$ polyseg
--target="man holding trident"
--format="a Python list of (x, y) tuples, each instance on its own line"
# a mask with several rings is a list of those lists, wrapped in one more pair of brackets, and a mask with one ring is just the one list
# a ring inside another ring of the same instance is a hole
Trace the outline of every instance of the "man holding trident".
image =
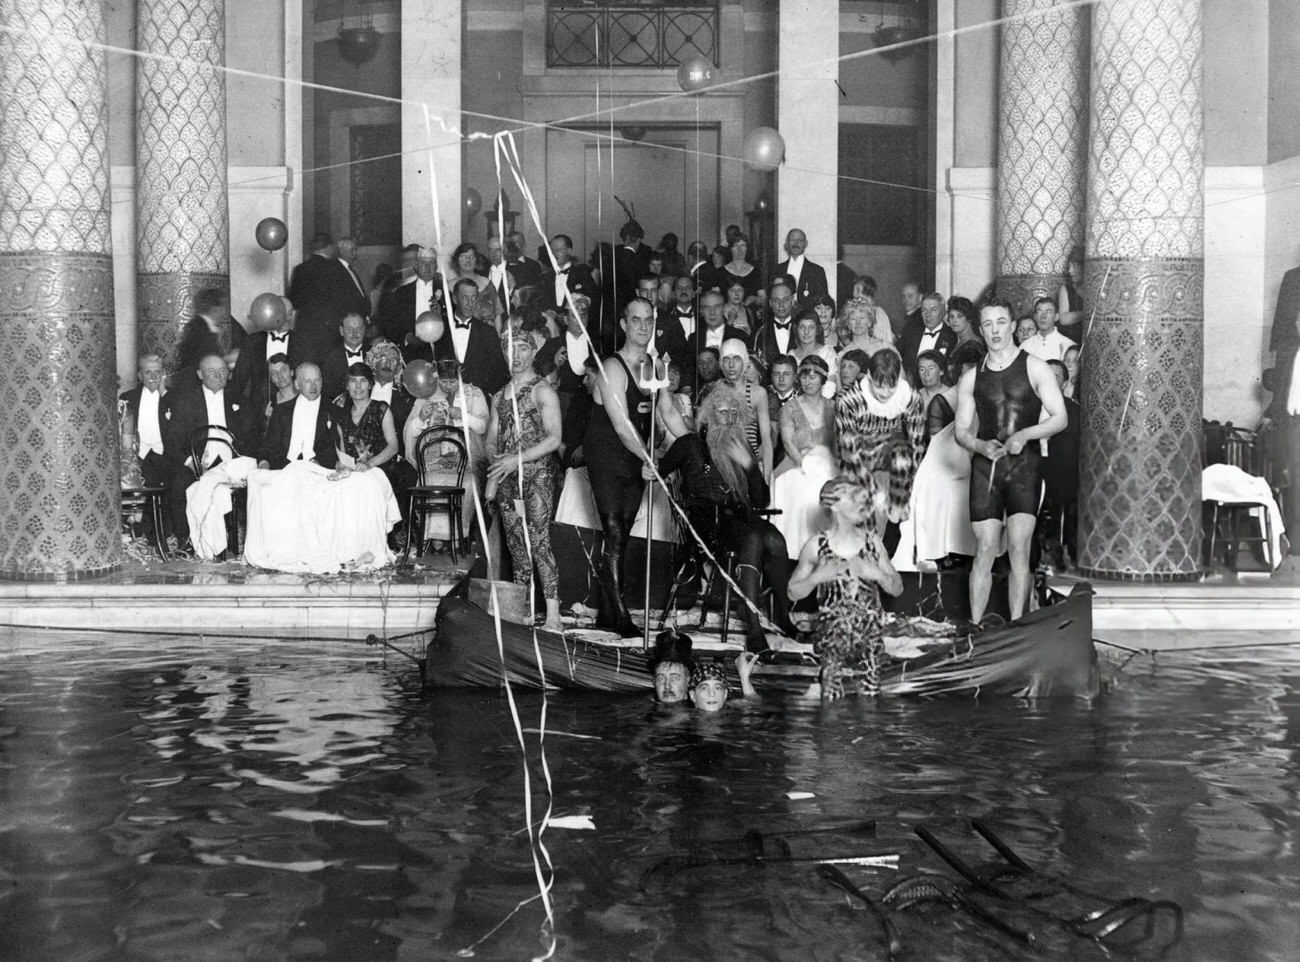
[(624, 550), (643, 495), (642, 466), (653, 464), (653, 451), (648, 445), (656, 406), (669, 435), (674, 439), (688, 433), (670, 393), (653, 374), (654, 359), (647, 352), (655, 332), (654, 307), (643, 298), (634, 298), (625, 307), (621, 324), (627, 338), (622, 348), (603, 361), (602, 374), (593, 391), (593, 406), (583, 445), (591, 486), (604, 533), (602, 558), (598, 575), (601, 599), (596, 625), (629, 638), (641, 634), (632, 621), (622, 595)]
[(1067, 426), (1067, 416), (1057, 380), (1046, 362), (1025, 353), (1014, 343), (1011, 306), (1006, 300), (994, 298), (980, 308), (980, 328), (989, 350), (981, 365), (966, 372), (959, 381), (955, 433), (957, 442), (973, 454), (968, 501), (978, 549), (970, 574), (971, 620), (979, 624), (987, 607), (992, 580), (991, 569), (999, 550), (1005, 519), (1011, 571), (1008, 590), (1011, 619), (1022, 617), (1030, 588), (1029, 556), (1041, 494), (1039, 470), (1040, 444), (1032, 443), (1055, 435)]

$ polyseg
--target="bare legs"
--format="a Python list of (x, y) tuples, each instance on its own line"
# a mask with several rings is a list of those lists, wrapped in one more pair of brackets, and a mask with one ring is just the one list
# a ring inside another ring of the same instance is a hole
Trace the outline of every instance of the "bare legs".
[[(1036, 518), (1032, 514), (1018, 513), (1010, 516), (1006, 523), (1010, 572), (1008, 583), (1009, 609), (1012, 621), (1023, 616), (1032, 580), (1029, 565), (1030, 549)], [(1001, 552), (1001, 537), (1004, 525), (1000, 520), (986, 520), (973, 523), (977, 544), (977, 552), (972, 565), (969, 584), (971, 620), (977, 624), (986, 612), (991, 588), (993, 562)]]

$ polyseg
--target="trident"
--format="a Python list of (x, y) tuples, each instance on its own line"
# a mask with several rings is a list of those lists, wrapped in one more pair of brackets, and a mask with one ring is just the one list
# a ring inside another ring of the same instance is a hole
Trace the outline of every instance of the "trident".
[[(651, 394), (650, 433), (648, 447), (649, 465), (655, 469), (655, 426), (658, 392), (669, 384), (667, 365), (669, 358), (659, 361), (651, 352), (642, 359), (638, 368), (637, 384), (640, 389)], [(643, 649), (647, 653), (650, 649), (650, 611), (651, 565), (653, 538), (653, 508), (655, 493), (653, 481), (648, 490), (649, 494), (647, 509), (644, 622)]]

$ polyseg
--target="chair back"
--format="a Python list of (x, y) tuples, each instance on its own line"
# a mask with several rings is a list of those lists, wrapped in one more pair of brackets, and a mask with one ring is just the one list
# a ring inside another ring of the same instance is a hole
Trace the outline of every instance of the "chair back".
[(455, 455), (454, 466), (456, 487), (462, 485), (468, 461), (467, 451), (462, 430), (452, 425), (438, 425), (426, 429), (420, 433), (415, 444), (415, 458), (420, 485), (428, 484), (427, 476), (432, 467), (429, 462), (439, 460), (449, 453), (447, 447), (452, 448)]
[(224, 446), (229, 452), (228, 461), (240, 456), (234, 442), (233, 434), (225, 427), (209, 424), (196, 429), (189, 438), (189, 449), (196, 477), (201, 477), (206, 468), (202, 458), (209, 443)]
[(1223, 451), (1225, 463), (1239, 468), (1248, 474), (1255, 475), (1261, 473), (1257, 470), (1256, 441), (1253, 432), (1238, 428), (1232, 428), (1225, 432)]

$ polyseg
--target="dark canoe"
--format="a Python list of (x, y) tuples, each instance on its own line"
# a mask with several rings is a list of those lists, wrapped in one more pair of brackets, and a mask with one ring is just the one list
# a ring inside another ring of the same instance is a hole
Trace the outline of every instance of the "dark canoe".
[[(1078, 583), (1069, 597), (1006, 625), (963, 638), (928, 642), (923, 654), (904, 660), (888, 660), (881, 674), (883, 691), (890, 694), (930, 695), (961, 692), (969, 693), (1090, 696), (1095, 693), (1095, 652), (1092, 639), (1091, 586)], [(450, 595), (441, 599), (436, 618), (436, 634), (428, 649), (429, 683), (439, 687), (500, 687), (504, 675), (514, 687), (537, 689), (580, 689), (616, 692), (649, 691), (653, 687), (646, 654), (639, 647), (623, 647), (501, 621), (499, 642), (494, 618), (484, 609), (462, 597)], [(756, 689), (804, 692), (817, 679), (818, 665), (812, 656), (766, 653), (751, 677)]]

